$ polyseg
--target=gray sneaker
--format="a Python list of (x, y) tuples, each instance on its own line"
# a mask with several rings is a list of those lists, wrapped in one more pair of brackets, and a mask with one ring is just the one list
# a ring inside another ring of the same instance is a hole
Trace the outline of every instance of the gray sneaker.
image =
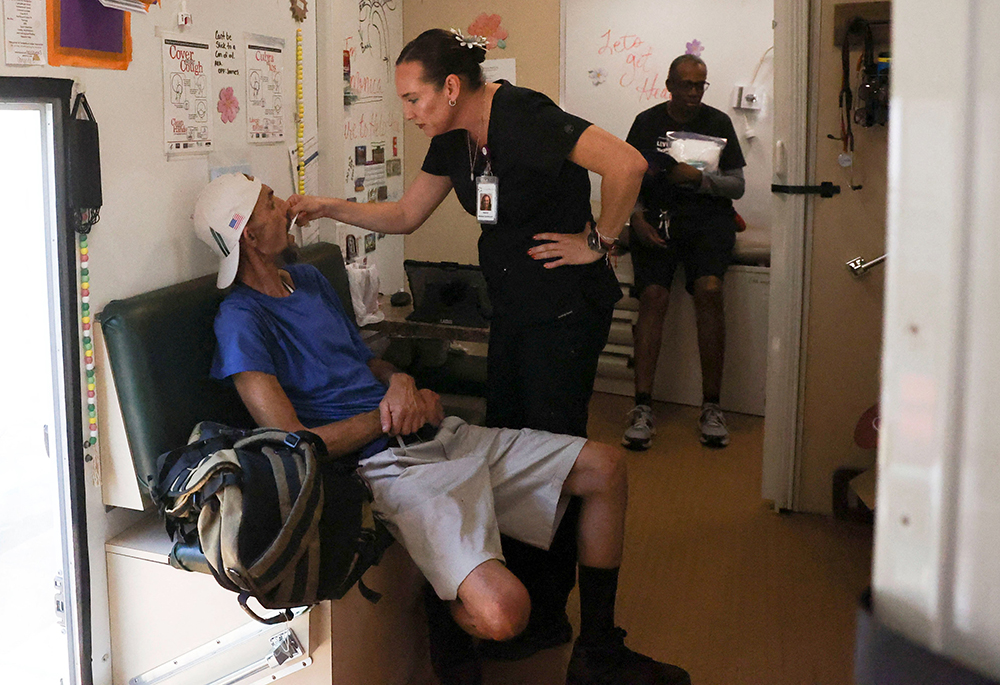
[(706, 402), (703, 406), (699, 422), (701, 444), (712, 447), (725, 447), (729, 442), (729, 434), (724, 415), (718, 404)]
[(653, 423), (651, 407), (646, 405), (636, 405), (628, 414), (630, 425), (623, 434), (622, 443), (629, 450), (644, 450), (650, 447), (652, 438), (656, 431)]

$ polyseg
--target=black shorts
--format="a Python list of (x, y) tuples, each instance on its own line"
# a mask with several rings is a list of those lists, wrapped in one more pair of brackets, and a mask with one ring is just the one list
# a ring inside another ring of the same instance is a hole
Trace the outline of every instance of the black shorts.
[(694, 283), (699, 277), (710, 276), (723, 277), (731, 262), (737, 227), (733, 215), (712, 215), (705, 217), (675, 217), (670, 220), (668, 246), (663, 247), (647, 245), (634, 238), (630, 245), (634, 276), (633, 296), (639, 297), (647, 285), (658, 285), (670, 289), (678, 263), (683, 263), (686, 279), (686, 290), (693, 295)]

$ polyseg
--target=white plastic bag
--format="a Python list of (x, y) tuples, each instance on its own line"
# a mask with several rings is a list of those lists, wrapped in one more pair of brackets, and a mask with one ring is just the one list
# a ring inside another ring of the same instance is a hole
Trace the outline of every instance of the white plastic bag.
[(359, 260), (346, 265), (354, 311), (358, 325), (363, 326), (384, 320), (384, 314), (380, 308), (378, 299), (379, 293), (379, 279), (377, 270), (374, 264), (370, 265), (363, 264)]
[(690, 165), (707, 172), (717, 172), (721, 154), (727, 142), (726, 138), (716, 137), (684, 131), (668, 131), (665, 137), (665, 145), (658, 151), (667, 153), (676, 160)]

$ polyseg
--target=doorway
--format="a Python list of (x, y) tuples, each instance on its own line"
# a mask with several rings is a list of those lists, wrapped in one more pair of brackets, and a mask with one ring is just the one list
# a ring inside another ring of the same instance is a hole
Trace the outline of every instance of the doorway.
[[(858, 256), (869, 262), (885, 254), (888, 126), (852, 126), (855, 144), (849, 160), (844, 154), (838, 96), (842, 86), (841, 49), (835, 38), (837, 22), (879, 7), (887, 16), (889, 2), (853, 2), (849, 0), (813, 0), (810, 4), (779, 0), (775, 4), (776, 27), (775, 98), (789, 104), (775, 115), (775, 184), (818, 184), (824, 180), (840, 187), (841, 193), (831, 198), (796, 195), (775, 195), (776, 228), (784, 238), (776, 241), (772, 258), (771, 326), (769, 337), (768, 421), (764, 452), (764, 495), (782, 509), (831, 514), (833, 473), (841, 467), (868, 468), (874, 464), (875, 451), (854, 444), (854, 428), (862, 413), (878, 400), (881, 351), (884, 270), (878, 266), (857, 277), (847, 265)], [(860, 38), (851, 36), (849, 65), (850, 85), (857, 99)], [(875, 45), (876, 54), (890, 50), (884, 43)]]
[(56, 164), (55, 116), (53, 104), (0, 102), (0, 147), (6, 152), (0, 160), (0, 184), (5, 209), (8, 291), (5, 307), (8, 343), (6, 389), (2, 396), (0, 431), (0, 470), (7, 476), (0, 481), (0, 587), (4, 587), (4, 621), (0, 622), (0, 660), (10, 681), (66, 685), (82, 681), (78, 643), (79, 624), (72, 536), (63, 364), (55, 188)]

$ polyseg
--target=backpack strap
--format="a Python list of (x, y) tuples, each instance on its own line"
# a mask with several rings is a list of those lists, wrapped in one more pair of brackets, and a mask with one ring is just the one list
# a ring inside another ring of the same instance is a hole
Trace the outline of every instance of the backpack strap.
[(162, 454), (157, 458), (157, 476), (156, 483), (150, 487), (150, 495), (158, 505), (162, 504), (165, 497), (174, 490), (180, 476), (194, 469), (205, 458), (219, 450), (232, 447), (233, 439), (229, 436), (217, 435)]
[(238, 594), (238, 602), (242, 609), (254, 620), (267, 625), (274, 625), (291, 621), (295, 616), (291, 609), (285, 609), (273, 616), (265, 618), (256, 613), (248, 604), (248, 599), (252, 596), (250, 592), (243, 591)]
[(363, 529), (358, 537), (358, 556), (353, 567), (348, 575), (337, 589), (337, 594), (343, 596), (356, 582), (361, 595), (373, 604), (377, 603), (381, 599), (382, 595), (368, 587), (363, 581), (363, 575), (371, 566), (379, 564), (385, 552), (394, 542), (394, 538), (385, 525), (379, 518), (374, 518), (374, 528), (368, 529)]

